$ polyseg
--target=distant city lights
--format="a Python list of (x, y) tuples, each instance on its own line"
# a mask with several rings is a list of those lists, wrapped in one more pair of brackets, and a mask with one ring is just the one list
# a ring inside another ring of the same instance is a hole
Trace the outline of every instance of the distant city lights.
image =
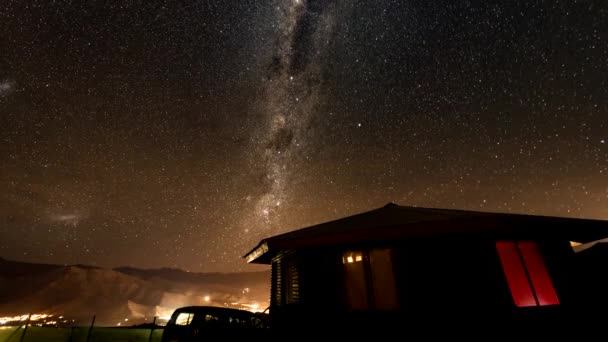
[(253, 303), (251, 304), (239, 304), (242, 306), (247, 310), (255, 313), (258, 312), (262, 312), (264, 311), (263, 307), (262, 309), (258, 303)]
[[(4, 325), (8, 323), (22, 322), (26, 322), (28, 320), (29, 314), (25, 314), (21, 315), (13, 316), (0, 317), (0, 325)], [(45, 321), (48, 318), (53, 317), (53, 315), (45, 314), (32, 314), (30, 320), (31, 323), (37, 322), (41, 320)], [(49, 323), (50, 325), (50, 322), (43, 322), (45, 323)], [(50, 321), (55, 323), (57, 323), (54, 321)]]
[[(24, 314), (12, 316), (0, 317), (0, 329), (24, 325), (30, 316), (29, 326), (51, 326), (55, 327), (62, 326), (67, 326), (74, 324), (75, 320), (69, 317), (69, 313), (64, 313), (60, 316), (44, 313), (36, 313), (34, 314)], [(212, 302), (212, 295), (204, 295), (202, 298), (204, 302), (213, 305), (218, 304), (221, 306), (254, 312), (263, 312), (269, 304), (266, 302), (250, 302), (246, 303), (238, 302), (230, 302), (220, 303)], [(192, 305), (189, 303), (180, 303), (182, 305), (166, 307), (156, 306), (156, 324), (163, 325), (170, 320), (172, 314), (178, 307)], [(139, 319), (134, 316), (120, 319), (108, 324), (118, 326), (126, 326), (135, 324)], [(242, 293), (250, 293), (250, 288), (243, 288)]]

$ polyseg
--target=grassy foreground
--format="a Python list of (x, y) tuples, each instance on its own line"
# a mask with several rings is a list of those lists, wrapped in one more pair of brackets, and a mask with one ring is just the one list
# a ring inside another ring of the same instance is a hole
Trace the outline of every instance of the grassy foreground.
[[(86, 342), (89, 327), (60, 328), (41, 327), (28, 327), (23, 342), (36, 342), (40, 341), (49, 342)], [(94, 327), (88, 342), (116, 341), (129, 342), (148, 342), (150, 337), (151, 329), (141, 329)], [(23, 331), (23, 327), (0, 327), (0, 342), (20, 342)], [(152, 342), (160, 342), (163, 329), (155, 329), (152, 334)]]

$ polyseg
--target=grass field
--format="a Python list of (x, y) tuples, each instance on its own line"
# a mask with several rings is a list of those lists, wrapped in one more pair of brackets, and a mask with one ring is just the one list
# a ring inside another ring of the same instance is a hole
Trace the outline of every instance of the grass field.
[[(49, 342), (86, 342), (89, 327), (60, 328), (40, 327), (28, 327), (23, 342), (36, 342), (40, 341)], [(115, 341), (126, 342), (149, 342), (151, 329), (108, 328), (102, 327), (93, 327), (89, 342)], [(23, 331), (23, 327), (0, 327), (0, 342), (20, 342)], [(163, 329), (154, 329), (151, 342), (159, 342), (161, 338)]]

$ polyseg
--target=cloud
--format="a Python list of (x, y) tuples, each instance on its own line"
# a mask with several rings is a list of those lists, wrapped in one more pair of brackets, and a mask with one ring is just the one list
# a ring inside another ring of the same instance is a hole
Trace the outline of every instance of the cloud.
[(50, 215), (50, 220), (53, 222), (59, 223), (76, 227), (80, 222), (82, 220), (86, 218), (82, 213), (74, 212), (76, 213), (70, 213), (56, 214)]
[(7, 80), (1, 80), (0, 83), (0, 96), (3, 96), (9, 94), (14, 88), (14, 82)]

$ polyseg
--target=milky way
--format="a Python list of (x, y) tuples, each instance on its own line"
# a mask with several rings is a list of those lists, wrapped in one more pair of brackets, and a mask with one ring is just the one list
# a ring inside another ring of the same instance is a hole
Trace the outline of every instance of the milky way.
[(290, 181), (304, 160), (308, 159), (308, 148), (312, 117), (317, 114), (322, 97), (320, 93), (322, 80), (322, 58), (332, 37), (332, 30), (335, 23), (335, 6), (332, 1), (311, 0), (307, 1), (296, 0), (283, 2), (276, 8), (280, 20), (272, 59), (268, 65), (262, 108), (265, 125), (260, 142), (258, 157), (263, 160), (263, 172), (262, 181), (265, 185), (265, 190), (258, 198), (254, 208), (256, 215), (261, 221), (257, 224), (263, 228), (271, 227), (280, 211), (282, 205), (288, 204)]
[(413, 206), (608, 219), (608, 6), (608, 1), (495, 0), (473, 1), (433, 0), (349, 0), (115, 1), (5, 0), (0, 8), (0, 189), (0, 257), (34, 262), (91, 264), (103, 266), (178, 267), (194, 271), (253, 270), (241, 257), (263, 238), (380, 207), (389, 202)]

